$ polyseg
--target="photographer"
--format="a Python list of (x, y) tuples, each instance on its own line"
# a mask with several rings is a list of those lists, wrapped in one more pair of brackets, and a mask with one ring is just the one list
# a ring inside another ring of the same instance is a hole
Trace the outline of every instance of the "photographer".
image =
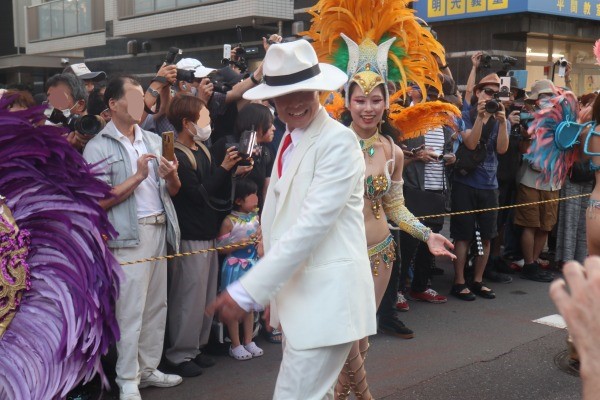
[[(49, 78), (46, 84), (46, 94), (48, 104), (54, 109), (61, 112), (64, 117), (68, 119), (73, 115), (78, 115), (82, 116), (87, 114), (86, 111), (87, 93), (81, 80), (71, 73), (57, 74)], [(79, 151), (82, 152), (86, 144), (94, 135), (85, 135), (76, 131), (72, 131), (64, 135), (70, 144)]]
[(171, 85), (175, 84), (177, 80), (177, 69), (176, 65), (167, 64), (163, 64), (144, 93), (144, 113), (142, 117), (142, 123), (140, 127), (145, 130), (160, 134), (166, 131), (174, 131), (173, 127), (168, 121), (166, 115), (171, 99)]
[(233, 143), (239, 143), (243, 132), (252, 130), (256, 130), (256, 141), (257, 145), (253, 150), (251, 158), (252, 169), (249, 173), (248, 177), (256, 183), (258, 188), (259, 206), (262, 210), (265, 195), (269, 182), (274, 162), (275, 155), (267, 144), (273, 140), (275, 128), (273, 124), (274, 118), (269, 108), (261, 104), (255, 103), (248, 104), (240, 110), (235, 123), (233, 135), (228, 135), (214, 143), (211, 149), (214, 157), (217, 162), (224, 159), (226, 155), (226, 149)]
[[(173, 98), (167, 113), (168, 120), (176, 129), (178, 137), (174, 152), (179, 163), (178, 172), (181, 182), (181, 188), (173, 200), (181, 230), (181, 250), (185, 252), (214, 248), (222, 219), (230, 208), (232, 173), (235, 166), (241, 159), (235, 148), (229, 148), (222, 162), (218, 165), (202, 142), (207, 140), (211, 133), (209, 112), (200, 99), (189, 94), (179, 93)], [(165, 357), (171, 365), (173, 371), (184, 378), (202, 374), (202, 367), (210, 367), (215, 363), (211, 358), (201, 354), (201, 350), (208, 342), (212, 319), (204, 315), (202, 311), (216, 297), (217, 289), (218, 263), (216, 251), (178, 259), (174, 267), (170, 269), (168, 329), (169, 342), (166, 346)]]
[[(497, 154), (505, 154), (508, 148), (510, 124), (506, 120), (505, 106), (496, 100), (500, 85), (500, 78), (495, 74), (490, 74), (482, 79), (473, 89), (478, 100), (477, 106), (469, 111), (463, 111), (463, 119), (466, 129), (458, 138), (462, 141), (456, 153), (457, 160), (453, 173), (453, 181), (451, 197), (452, 211), (456, 212), (498, 207), (498, 185), (496, 173), (498, 162)], [(495, 298), (495, 293), (482, 282), (484, 270), (490, 253), (490, 240), (497, 235), (497, 211), (476, 214), (456, 215), (451, 217), (451, 235), (455, 240), (455, 250), (457, 258), (454, 263), (455, 271), (454, 284), (450, 293), (460, 299), (470, 301), (475, 300), (475, 294), (488, 299)], [(477, 224), (483, 243), (483, 256), (477, 257), (475, 264), (474, 280), (470, 287), (465, 283), (464, 270), (468, 251)], [(492, 108), (496, 109), (494, 113), (489, 112)]]

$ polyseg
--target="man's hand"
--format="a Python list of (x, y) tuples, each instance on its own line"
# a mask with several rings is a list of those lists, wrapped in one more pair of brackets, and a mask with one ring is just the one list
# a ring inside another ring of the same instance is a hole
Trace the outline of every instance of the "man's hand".
[(473, 68), (477, 69), (478, 68), (480, 64), (481, 58), (483, 54), (481, 51), (479, 51), (477, 52), (471, 56), (471, 60), (473, 65)]
[(224, 323), (239, 322), (247, 313), (233, 299), (226, 290), (217, 296), (217, 297), (213, 303), (212, 303), (206, 308), (205, 313), (207, 316), (211, 316), (217, 313), (220, 321)]
[(596, 379), (600, 370), (600, 343), (597, 339), (600, 335), (600, 319), (597, 314), (600, 309), (600, 258), (595, 256), (587, 258), (583, 266), (575, 261), (565, 264), (563, 271), (565, 279), (557, 279), (550, 285), (550, 296), (567, 323), (568, 329), (581, 360), (581, 370), (585, 388), (585, 378)]
[(498, 121), (501, 123), (506, 122), (506, 117), (505, 106), (501, 103), (503, 102), (499, 102), (499, 109), (494, 115), (497, 121)]
[(138, 158), (137, 163), (137, 170), (136, 174), (140, 179), (140, 181), (142, 181), (147, 178), (147, 177), (149, 173), (149, 161), (157, 158), (154, 154), (146, 153), (148, 154), (143, 154)]
[(172, 64), (168, 65), (167, 64), (163, 64), (157, 73), (156, 76), (161, 76), (166, 78), (168, 82), (168, 84), (166, 84), (159, 82), (162, 87), (169, 85), (172, 85), (176, 83), (177, 72), (177, 68), (176, 65)]
[(512, 126), (514, 126), (520, 124), (520, 112), (519, 110), (515, 110), (511, 112), (508, 118), (508, 119)]
[(281, 43), (282, 39), (283, 39), (280, 35), (276, 34), (271, 34), (268, 39), (264, 37), (263, 38), (263, 45), (265, 52), (266, 52), (271, 44), (277, 43)]
[(178, 165), (178, 161), (176, 157), (172, 162), (167, 160), (166, 158), (161, 156), (158, 171), (160, 177), (166, 180), (173, 179), (177, 175)]
[(212, 82), (211, 82), (209, 78), (203, 78), (198, 86), (197, 90), (197, 94), (196, 97), (203, 101), (205, 105), (209, 102), (213, 94), (214, 90), (214, 86)]

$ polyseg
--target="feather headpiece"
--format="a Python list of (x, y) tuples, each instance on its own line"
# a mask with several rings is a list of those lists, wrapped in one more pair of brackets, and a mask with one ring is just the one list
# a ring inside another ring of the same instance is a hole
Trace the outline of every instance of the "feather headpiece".
[[(30, 121), (42, 118), (40, 107), (11, 113), (7, 109), (10, 99), (0, 98), (0, 189), (14, 218), (14, 223), (7, 224), (7, 218), (3, 223), (17, 242), (13, 248), (0, 247), (0, 259), (15, 258), (14, 249), (29, 249), (24, 255), (26, 264), (21, 270), (29, 269), (29, 290), (23, 291), (18, 308), (0, 340), (0, 399), (48, 399), (65, 398), (70, 390), (82, 380), (88, 381), (97, 373), (103, 374), (100, 358), (118, 338), (119, 334), (114, 311), (119, 285), (120, 267), (106, 245), (105, 237), (117, 236), (99, 202), (110, 194), (110, 187), (97, 179), (81, 155), (68, 144), (57, 127), (35, 125)], [(20, 232), (28, 232), (29, 242), (15, 237), (17, 226)], [(11, 263), (9, 271), (13, 278), (16, 264)]]
[(578, 157), (578, 151), (572, 146), (568, 148), (562, 145), (563, 141), (556, 138), (557, 131), (561, 129), (561, 125), (568, 124), (576, 125), (578, 106), (577, 97), (570, 91), (562, 92), (557, 88), (556, 96), (550, 99), (552, 106), (538, 111), (534, 114), (534, 118), (528, 130), (533, 139), (527, 153), (523, 157), (531, 164), (533, 168), (540, 171), (540, 183), (550, 183), (556, 187), (560, 187), (568, 175), (569, 170)]
[[(335, 94), (326, 107), (332, 117), (341, 114), (340, 105), (349, 106), (349, 87), (352, 82), (358, 84), (366, 95), (378, 86), (383, 84), (386, 100), (386, 108), (390, 108), (390, 120), (396, 128), (402, 131), (402, 139), (417, 136), (436, 126), (452, 123), (453, 115), (461, 115), (453, 105), (439, 103), (435, 106), (420, 103), (414, 111), (421, 117), (426, 113), (436, 113), (416, 120), (421, 122), (409, 121), (399, 115), (402, 107), (393, 103), (395, 99), (408, 92), (409, 84), (417, 85), (423, 93), (427, 93), (427, 88), (435, 88), (438, 93), (442, 93), (442, 85), (439, 75), (438, 59), (445, 64), (445, 56), (443, 47), (414, 15), (414, 11), (408, 7), (414, 0), (321, 0), (308, 11), (313, 16), (311, 28), (304, 33), (314, 40), (313, 45), (320, 61), (330, 63), (347, 72), (348, 82), (345, 88), (346, 97), (344, 102), (340, 101), (339, 94)], [(395, 95), (390, 97), (388, 90), (388, 81), (394, 84), (398, 89)]]

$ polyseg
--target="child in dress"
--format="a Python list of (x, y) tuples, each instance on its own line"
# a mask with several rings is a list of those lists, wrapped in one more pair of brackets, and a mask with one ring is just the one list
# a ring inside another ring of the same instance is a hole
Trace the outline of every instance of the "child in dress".
[[(218, 247), (250, 240), (259, 233), (260, 226), (257, 211), (258, 204), (257, 187), (256, 183), (248, 179), (237, 180), (235, 187), (235, 196), (232, 213), (224, 219), (217, 240)], [(228, 285), (236, 281), (254, 265), (263, 254), (262, 243), (245, 247), (232, 250), (221, 250), (220, 253), (228, 255), (223, 263), (221, 277), (221, 290), (225, 290)], [(242, 319), (243, 335), (243, 346), (240, 340), (239, 329), (239, 322), (234, 322), (227, 324), (231, 345), (229, 352), (230, 356), (238, 360), (246, 360), (264, 355), (262, 350), (252, 340), (254, 316), (251, 311)]]

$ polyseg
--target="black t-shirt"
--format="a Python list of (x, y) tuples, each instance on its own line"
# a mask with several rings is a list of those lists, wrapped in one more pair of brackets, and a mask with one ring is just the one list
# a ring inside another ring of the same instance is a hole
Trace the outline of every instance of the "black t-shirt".
[[(261, 208), (264, 203), (263, 193), (266, 179), (270, 178), (274, 163), (275, 156), (269, 146), (265, 145), (258, 145), (258, 152), (253, 155), (254, 164), (253, 168), (247, 177), (255, 182), (258, 188), (259, 205)], [(219, 166), (224, 159), (227, 148), (226, 145), (232, 142), (236, 142), (240, 139), (236, 139), (232, 136), (227, 136), (216, 141), (211, 148), (211, 152), (213, 156), (214, 163)]]
[(227, 171), (214, 162), (210, 162), (203, 150), (199, 148), (195, 151), (190, 149), (194, 155), (197, 165), (197, 169), (193, 170), (191, 162), (187, 155), (176, 148), (175, 153), (179, 163), (178, 172), (181, 183), (181, 187), (178, 193), (173, 199), (178, 218), (182, 240), (211, 240), (217, 237), (221, 223), (227, 212), (216, 211), (208, 205), (199, 185), (204, 187), (209, 198), (216, 198), (225, 201), (231, 200), (231, 173)]

